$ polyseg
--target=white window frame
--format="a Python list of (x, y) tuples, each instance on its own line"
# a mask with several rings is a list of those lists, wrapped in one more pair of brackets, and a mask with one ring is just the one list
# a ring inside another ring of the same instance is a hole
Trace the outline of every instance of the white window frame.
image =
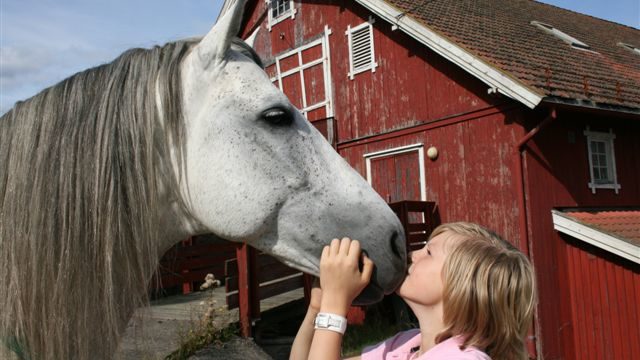
[[(270, 79), (273, 82), (278, 81), (278, 86), (280, 90), (284, 92), (282, 79), (288, 76), (299, 74), (300, 76), (302, 97), (302, 106), (301, 113), (306, 117), (308, 112), (325, 106), (326, 118), (334, 117), (330, 55), (329, 37), (332, 32), (326, 24), (325, 27), (323, 37), (280, 55), (275, 58), (276, 75)], [(318, 103), (312, 104), (307, 104), (304, 70), (320, 64), (323, 66), (325, 100)], [(322, 46), (322, 57), (303, 64), (302, 52), (316, 46)], [(291, 56), (297, 56), (298, 60), (298, 66), (288, 70), (285, 73), (281, 72), (280, 61)], [(332, 134), (333, 129), (329, 128), (329, 133)], [(330, 126), (333, 126), (331, 122)]]
[(267, 27), (270, 32), (273, 26), (278, 23), (283, 21), (289, 18), (291, 19), (295, 19), (295, 15), (297, 14), (297, 10), (294, 5), (294, 0), (283, 0), (285, 1), (289, 1), (289, 10), (288, 10), (274, 19), (273, 15), (271, 5), (273, 1), (279, 1), (277, 0), (264, 0), (267, 5), (268, 13), (268, 18)]
[(421, 143), (411, 145), (393, 148), (375, 152), (364, 154), (363, 156), (365, 160), (367, 182), (372, 186), (372, 182), (371, 161), (374, 159), (386, 157), (411, 152), (417, 151), (418, 153), (420, 180), (421, 201), (426, 201), (425, 167), (424, 166), (425, 162), (424, 157), (424, 145)]
[[(621, 187), (617, 180), (616, 164), (615, 159), (614, 141), (616, 137), (611, 128), (608, 133), (591, 131), (588, 126), (584, 132), (586, 138), (589, 164), (590, 178), (588, 185), (594, 195), (596, 193), (596, 189), (613, 189), (617, 195)], [(594, 173), (591, 144), (592, 141), (605, 142), (605, 152), (607, 164), (607, 171), (610, 182), (608, 183), (597, 183), (594, 178)]]
[[(361, 24), (352, 28), (349, 24), (345, 33), (347, 37), (347, 41), (349, 56), (349, 70), (348, 74), (349, 79), (353, 80), (355, 75), (363, 72), (371, 70), (371, 72), (375, 72), (376, 68), (378, 65), (375, 59), (374, 37), (373, 26), (371, 26), (375, 23), (375, 19), (370, 15), (369, 21)], [(352, 34), (366, 27), (368, 27), (370, 36), (371, 62), (368, 66), (356, 69), (354, 69), (354, 60), (352, 44)]]

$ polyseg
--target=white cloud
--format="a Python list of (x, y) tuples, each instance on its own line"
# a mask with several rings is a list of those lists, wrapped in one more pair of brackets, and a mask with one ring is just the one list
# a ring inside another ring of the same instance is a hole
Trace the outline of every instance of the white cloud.
[(146, 47), (186, 37), (204, 34), (215, 20), (222, 1), (200, 0), (179, 1), (169, 0), (142, 1), (110, 0), (81, 1), (77, 0), (32, 0), (6, 1), (2, 0), (0, 6), (0, 112), (6, 112), (16, 101), (25, 99), (77, 72), (112, 60), (121, 53), (130, 47)]

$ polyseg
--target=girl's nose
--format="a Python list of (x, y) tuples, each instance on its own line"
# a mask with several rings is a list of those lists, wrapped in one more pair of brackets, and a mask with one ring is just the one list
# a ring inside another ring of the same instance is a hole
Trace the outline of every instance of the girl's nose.
[(419, 251), (411, 251), (409, 254), (409, 258), (411, 261), (411, 263), (415, 263), (416, 259), (417, 261)]

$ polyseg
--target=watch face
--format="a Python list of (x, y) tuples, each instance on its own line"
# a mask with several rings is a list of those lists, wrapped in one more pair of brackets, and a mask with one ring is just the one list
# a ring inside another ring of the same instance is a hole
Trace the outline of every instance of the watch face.
[(346, 330), (347, 323), (346, 319), (340, 316), (331, 314), (320, 313), (316, 317), (314, 324), (316, 329), (326, 329), (338, 332), (344, 334), (345, 328)]
[(329, 325), (328, 322), (329, 319), (326, 317), (322, 316), (321, 318), (319, 315), (316, 319), (316, 325), (320, 327), (326, 327)]

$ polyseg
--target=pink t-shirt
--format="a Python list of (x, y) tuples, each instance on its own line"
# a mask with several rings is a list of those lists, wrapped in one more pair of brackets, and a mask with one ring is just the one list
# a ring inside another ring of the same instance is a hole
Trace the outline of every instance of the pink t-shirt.
[[(361, 360), (386, 360), (390, 359), (405, 360), (409, 360), (414, 353), (412, 349), (420, 346), (421, 342), (421, 337), (419, 328), (401, 332), (379, 344), (363, 349)], [(470, 346), (461, 351), (460, 346), (463, 342), (462, 337), (456, 336), (448, 339), (436, 345), (428, 351), (415, 359), (424, 360), (448, 359), (453, 360), (490, 360), (489, 356), (480, 350)]]

